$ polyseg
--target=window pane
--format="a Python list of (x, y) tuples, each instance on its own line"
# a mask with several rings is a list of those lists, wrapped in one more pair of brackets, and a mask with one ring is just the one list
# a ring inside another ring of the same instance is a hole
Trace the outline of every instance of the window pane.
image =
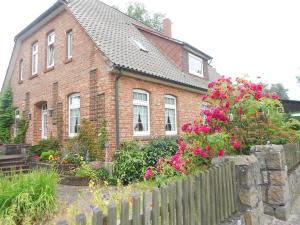
[(147, 94), (144, 93), (134, 92), (133, 95), (134, 100), (145, 101), (149, 100), (147, 98)]
[(170, 97), (165, 97), (165, 104), (171, 105), (175, 105), (175, 99)]
[(70, 108), (80, 108), (80, 96), (72, 96), (70, 102)]
[(134, 131), (148, 131), (148, 107), (146, 106), (134, 105)]
[(190, 73), (203, 74), (203, 64), (202, 59), (192, 55), (189, 55), (189, 71)]
[(78, 133), (79, 129), (80, 121), (80, 109), (78, 108), (76, 109), (71, 109), (70, 112), (70, 132), (71, 134), (75, 134)]
[(49, 46), (48, 47), (48, 64), (46, 65), (50, 66), (53, 66), (54, 64), (54, 47), (55, 46), (51, 45)]
[(68, 46), (67, 44), (68, 48), (68, 58), (72, 58), (72, 48), (73, 36), (71, 30), (70, 33), (69, 31), (67, 35), (68, 41)]
[(167, 108), (165, 110), (165, 130), (168, 131), (173, 131), (177, 130), (175, 128), (175, 109), (171, 109)]

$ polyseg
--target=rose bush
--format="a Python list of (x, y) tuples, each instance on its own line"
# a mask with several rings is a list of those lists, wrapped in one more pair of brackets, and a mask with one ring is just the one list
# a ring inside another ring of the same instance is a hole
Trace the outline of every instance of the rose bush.
[(207, 103), (207, 108), (200, 111), (200, 115), (196, 121), (182, 125), (182, 131), (186, 134), (178, 142), (179, 147), (176, 153), (172, 157), (159, 159), (154, 172), (152, 167), (146, 170), (145, 179), (152, 179), (155, 174), (168, 178), (176, 175), (192, 173), (209, 164), (212, 157), (221, 157), (227, 154), (243, 154), (248, 153), (249, 146), (257, 144), (278, 143), (294, 142), (296, 138), (295, 132), (284, 123), (282, 110), (283, 108), (276, 93), (263, 93), (263, 83), (253, 83), (247, 80), (238, 78), (233, 82), (231, 78), (220, 77), (219, 79), (208, 84), (208, 90), (207, 95), (201, 97), (203, 101)]

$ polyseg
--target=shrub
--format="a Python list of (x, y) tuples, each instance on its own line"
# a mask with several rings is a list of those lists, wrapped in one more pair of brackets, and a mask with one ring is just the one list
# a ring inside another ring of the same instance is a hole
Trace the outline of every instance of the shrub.
[(142, 148), (142, 146), (140, 142), (135, 140), (125, 140), (121, 142), (120, 147), (120, 151), (130, 151), (141, 150)]
[(41, 156), (40, 157), (41, 162), (42, 161), (46, 161), (49, 160), (50, 155), (51, 156), (53, 156), (57, 153), (53, 150), (49, 150), (45, 152), (42, 152)]
[(14, 119), (14, 114), (12, 106), (12, 101), (13, 97), (12, 92), (10, 88), (6, 89), (5, 89), (0, 97), (0, 144), (6, 144), (11, 142), (11, 137), (10, 128), (13, 123)]
[(42, 223), (54, 214), (57, 208), (56, 195), (56, 188), (58, 181), (58, 176), (54, 171), (36, 170), (28, 174), (19, 174), (8, 177), (1, 177), (0, 182), (0, 224), (14, 225), (19, 224), (31, 224)]
[(165, 137), (167, 138), (161, 138), (155, 139), (149, 142), (149, 144), (145, 145), (143, 150), (145, 153), (145, 159), (147, 166), (155, 166), (157, 162), (160, 158), (167, 157), (169, 157), (175, 154), (178, 148), (177, 139), (175, 138), (169, 138)]
[(116, 160), (114, 161), (113, 170), (115, 176), (122, 181), (122, 183), (126, 185), (130, 183), (135, 181), (139, 181), (143, 179), (143, 173), (146, 167), (145, 157), (144, 156), (144, 152), (140, 151), (140, 149), (136, 149), (132, 147), (135, 146), (140, 146), (135, 142), (130, 143), (128, 141), (124, 143), (120, 146), (124, 146), (124, 149), (120, 148), (118, 152), (116, 154)]
[(92, 169), (89, 165), (83, 162), (80, 167), (75, 170), (75, 176), (80, 177), (86, 177), (92, 180), (97, 180), (97, 175), (96, 171)]
[(287, 123), (287, 125), (290, 129), (298, 131), (296, 130), (300, 130), (300, 121), (296, 119), (292, 118), (290, 118)]
[(56, 139), (41, 139), (37, 144), (32, 146), (30, 149), (30, 150), (32, 153), (40, 156), (44, 151), (52, 150), (56, 152), (60, 150), (60, 144), (58, 140)]
[(116, 186), (118, 183), (118, 178), (115, 176), (109, 176), (107, 179), (107, 184), (110, 186)]
[(78, 153), (73, 151), (69, 151), (71, 152), (63, 153), (62, 159), (62, 163), (66, 163), (73, 164), (77, 166), (81, 165), (80, 164), (84, 159), (85, 158)]
[(25, 140), (28, 127), (28, 121), (25, 119), (21, 119), (19, 122), (16, 135), (13, 142), (17, 144), (20, 144), (25, 143)]
[(97, 169), (96, 172), (97, 178), (102, 181), (106, 181), (109, 177), (109, 175), (108, 171), (104, 168), (99, 168), (101, 169)]

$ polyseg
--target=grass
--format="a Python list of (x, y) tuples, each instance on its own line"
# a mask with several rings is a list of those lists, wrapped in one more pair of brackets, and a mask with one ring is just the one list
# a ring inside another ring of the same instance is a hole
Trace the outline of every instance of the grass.
[(26, 174), (17, 174), (10, 176), (4, 176), (0, 175), (0, 225), (27, 225), (48, 220), (57, 209), (56, 194), (56, 188), (58, 181), (58, 177), (57, 172), (45, 170), (36, 170)]

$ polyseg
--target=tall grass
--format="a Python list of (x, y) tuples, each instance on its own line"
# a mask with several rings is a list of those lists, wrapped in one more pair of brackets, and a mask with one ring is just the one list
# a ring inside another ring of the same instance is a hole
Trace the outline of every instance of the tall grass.
[(40, 223), (48, 219), (57, 210), (56, 193), (55, 193), (58, 180), (58, 176), (56, 172), (47, 170), (37, 170), (26, 174), (16, 174), (12, 176), (0, 176), (0, 225), (20, 225), (18, 224), (26, 225)]

